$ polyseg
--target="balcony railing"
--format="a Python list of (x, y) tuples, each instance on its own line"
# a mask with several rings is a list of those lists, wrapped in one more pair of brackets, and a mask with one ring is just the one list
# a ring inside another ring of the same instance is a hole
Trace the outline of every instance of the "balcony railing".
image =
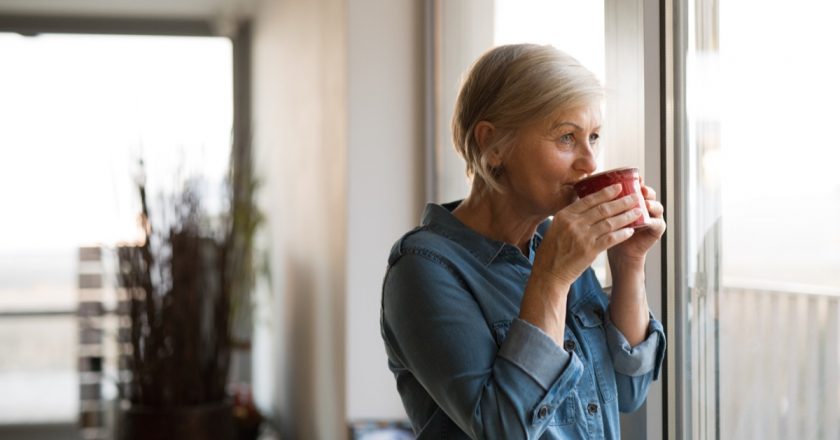
[(768, 285), (753, 282), (747, 283), (726, 282), (719, 299), (719, 408), (721, 439), (742, 439), (781, 440), (840, 439), (840, 290), (798, 286)]

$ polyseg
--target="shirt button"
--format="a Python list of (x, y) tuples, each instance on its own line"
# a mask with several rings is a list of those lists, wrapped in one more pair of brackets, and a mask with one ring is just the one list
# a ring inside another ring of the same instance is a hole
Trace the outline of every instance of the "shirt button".
[(587, 406), (587, 410), (589, 413), (594, 415), (598, 410), (598, 405), (594, 403), (589, 403)]
[(574, 351), (574, 350), (576, 346), (575, 342), (572, 340), (565, 340), (564, 343), (563, 347), (566, 351), (570, 352)]
[(545, 406), (544, 406), (540, 408), (538, 412), (538, 417), (541, 419), (546, 417), (548, 413), (548, 408)]

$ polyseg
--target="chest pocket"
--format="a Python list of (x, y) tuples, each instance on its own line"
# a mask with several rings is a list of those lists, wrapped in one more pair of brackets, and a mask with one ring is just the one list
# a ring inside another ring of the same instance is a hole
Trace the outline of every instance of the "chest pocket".
[(601, 397), (606, 403), (615, 400), (616, 389), (615, 378), (612, 360), (607, 343), (604, 322), (604, 310), (596, 305), (588, 304), (574, 310), (573, 313), (580, 329), (581, 337), (585, 339), (585, 349), (588, 362), (594, 370)]
[(505, 339), (510, 327), (512, 320), (500, 320), (502, 321), (497, 321), (492, 324), (492, 328), (494, 337), (497, 344), (499, 348)]

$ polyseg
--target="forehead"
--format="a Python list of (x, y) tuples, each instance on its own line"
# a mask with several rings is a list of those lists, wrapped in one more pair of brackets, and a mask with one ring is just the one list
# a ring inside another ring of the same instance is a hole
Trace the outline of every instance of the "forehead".
[(581, 105), (557, 110), (548, 116), (545, 121), (546, 126), (550, 130), (556, 129), (565, 125), (572, 125), (585, 130), (589, 130), (601, 127), (601, 108), (600, 104), (589, 104), (587, 105)]

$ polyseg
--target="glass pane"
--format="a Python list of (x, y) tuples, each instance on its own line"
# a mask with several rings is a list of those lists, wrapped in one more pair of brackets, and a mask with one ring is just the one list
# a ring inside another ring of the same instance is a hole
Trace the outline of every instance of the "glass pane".
[[(193, 176), (204, 177), (209, 211), (221, 208), (220, 187), (227, 173), (232, 123), (232, 46), (228, 38), (76, 35), (45, 34), (34, 37), (0, 33), (0, 51), (3, 55), (0, 83), (0, 201), (4, 221), (0, 233), (0, 348), (0, 423), (71, 422), (79, 418), (81, 391), (106, 398), (113, 395), (113, 386), (86, 385), (99, 371), (114, 376), (116, 368), (101, 361), (116, 358), (114, 343), (103, 342), (101, 358), (82, 358), (89, 348), (79, 338), (94, 337), (75, 315), (80, 300), (104, 301), (105, 309), (115, 308), (113, 280), (107, 276), (101, 289), (79, 289), (80, 275), (89, 269), (79, 261), (79, 246), (111, 246), (137, 239), (139, 159), (144, 159), (148, 198), (152, 204)], [(115, 324), (111, 317), (92, 330), (114, 333)], [(79, 364), (86, 370), (80, 379)]]
[(684, 173), (682, 177), (684, 184), (683, 204), (686, 209), (684, 255), (686, 279), (682, 280), (686, 296), (683, 311), (687, 333), (683, 335), (688, 344), (682, 373), (684, 382), (682, 388), (686, 405), (684, 437), (699, 440), (719, 438), (719, 352), (720, 348), (719, 319), (721, 284), (721, 246), (722, 224), (720, 163), (721, 155), (721, 132), (719, 80), (718, 8), (717, 0), (688, 0), (686, 9), (687, 15), (685, 66), (685, 130), (683, 142)]
[(840, 164), (840, 140), (823, 132), (836, 124), (836, 104), (840, 99), (840, 66), (833, 55), (840, 50), (839, 5), (835, 2), (804, 0), (791, 9), (778, 2), (720, 2), (720, 93), (727, 98), (720, 111), (722, 208), (725, 219), (722, 232), (722, 287), (720, 299), (720, 433), (722, 439), (840, 439), (840, 227), (840, 178), (835, 168)]
[(687, 241), (685, 250), (688, 294), (686, 310), (690, 350), (686, 376), (690, 439), (840, 439), (840, 228), (840, 179), (835, 169), (840, 160), (840, 142), (821, 133), (836, 120), (835, 104), (840, 98), (840, 68), (830, 55), (840, 50), (840, 29), (836, 25), (840, 5), (813, 0), (797, 3), (795, 10), (776, 2), (695, 0), (687, 1), (686, 106), (686, 170)]

